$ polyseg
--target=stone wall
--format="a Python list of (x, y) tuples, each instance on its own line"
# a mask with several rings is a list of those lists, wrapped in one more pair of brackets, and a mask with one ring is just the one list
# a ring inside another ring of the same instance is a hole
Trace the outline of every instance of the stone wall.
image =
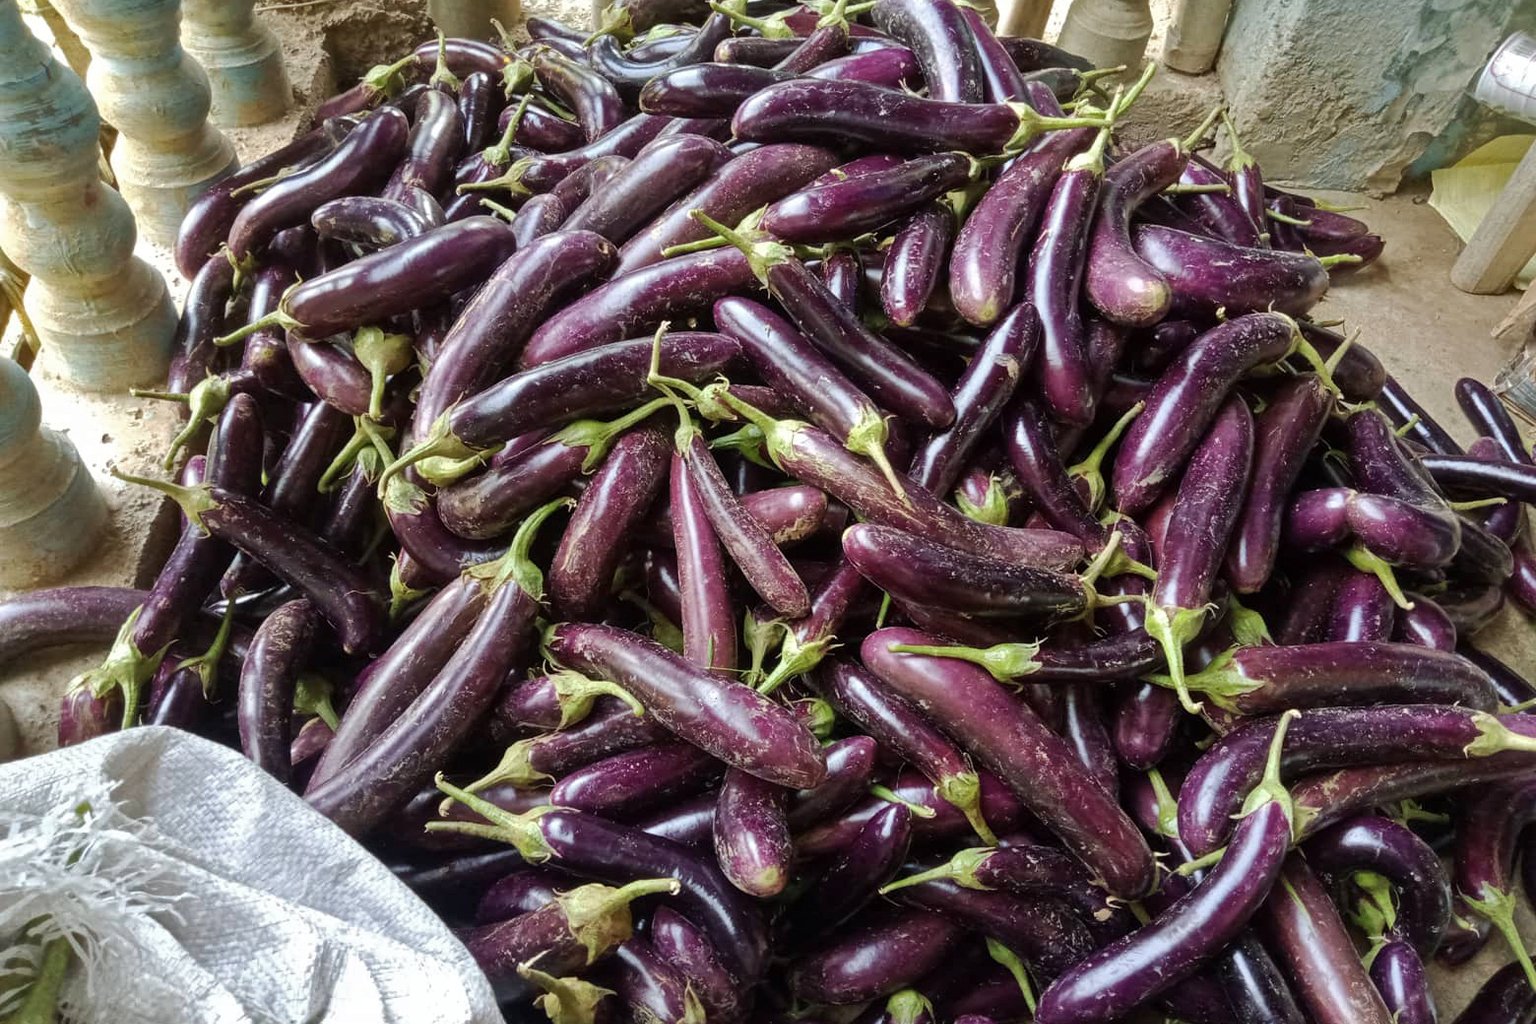
[(1496, 44), (1515, 28), (1536, 26), (1535, 0), (1237, 0), (1228, 29), (1217, 73), (1243, 140), (1270, 177), (1323, 187), (1390, 192), (1397, 188), (1409, 167), (1432, 146), (1448, 161), (1473, 140), (1484, 115), (1467, 91)]

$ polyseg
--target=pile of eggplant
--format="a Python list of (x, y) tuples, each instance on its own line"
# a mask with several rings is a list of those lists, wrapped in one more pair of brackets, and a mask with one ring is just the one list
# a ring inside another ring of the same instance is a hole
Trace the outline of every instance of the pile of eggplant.
[(1145, 1009), (1188, 1023), (1424, 1024), (1435, 1020), (1425, 961), (1464, 962), (1492, 939), (1514, 951), (1459, 1022), (1515, 1024), (1536, 1018), (1536, 975), (1512, 922), (1521, 884), (1536, 889), (1536, 849), (1520, 858), (1536, 792), (1536, 687), (1473, 644), (1507, 602), (1536, 612), (1536, 571), (1524, 515), (1536, 492), (1532, 454), (1494, 394), (1472, 379), (1455, 386), (1477, 442), (1464, 451), (1356, 339), (1317, 315), (1331, 278), (1375, 260), (1383, 241), (1345, 212), (1270, 185), (1234, 136), (1221, 162), (1204, 155), (1217, 115), (1186, 137), (1127, 149), (1115, 134), (1149, 77), (1113, 76), (1036, 40), (1001, 39), (963, 2), (898, 0), (828, 7), (624, 0), (596, 36), (532, 18), (529, 42), (433, 41), (321, 105), (312, 131), (207, 191), (187, 217), (175, 256), (191, 283), (166, 397), (189, 413), (160, 479), (130, 478), (179, 502), (183, 530), (153, 587), (39, 590), (0, 604), (0, 662), (55, 643), (112, 642), (107, 658), (71, 684), (60, 713), (63, 745), (139, 724), (173, 725), (232, 745), (366, 845), (456, 928), (516, 1020), (536, 1005), (559, 1024), (802, 1021), (873, 1024), (1122, 1021)]

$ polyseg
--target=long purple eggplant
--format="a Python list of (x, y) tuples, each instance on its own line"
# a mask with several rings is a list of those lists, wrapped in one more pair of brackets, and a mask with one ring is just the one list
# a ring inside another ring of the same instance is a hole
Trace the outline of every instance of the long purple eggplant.
[(757, 898), (770, 898), (780, 893), (788, 882), (794, 850), (785, 813), (788, 792), (784, 788), (738, 769), (730, 769), (720, 787), (713, 825), (714, 851), (722, 871), (735, 887)]
[(655, 642), (605, 626), (565, 623), (552, 628), (545, 641), (552, 658), (585, 674), (614, 681), (635, 696), (665, 726), (729, 764), (768, 780), (797, 788), (817, 785), (825, 775), (824, 757), (808, 730), (788, 712), (746, 687), (728, 682), (693, 666)]
[(890, 994), (916, 981), (948, 956), (962, 934), (962, 925), (923, 909), (869, 909), (854, 918), (844, 929), (805, 953), (792, 967), (790, 978), (791, 991), (804, 1000), (837, 1005), (864, 1002)]
[(1116, 1020), (1191, 973), (1228, 943), (1260, 908), (1279, 874), (1290, 843), (1293, 808), (1278, 774), (1288, 717), (1283, 717), (1273, 736), (1262, 783), (1247, 797), (1235, 832), (1222, 860), (1187, 896), (1170, 906), (1145, 927), (1098, 950), (1068, 970), (1042, 993), (1035, 1017), (1042, 1024)]
[(1261, 589), (1271, 576), (1276, 561), (1287, 498), (1301, 474), (1307, 456), (1320, 437), (1331, 402), (1320, 378), (1304, 373), (1279, 386), (1255, 421), (1254, 473), (1226, 555), (1225, 576), (1239, 594), (1253, 593)]
[(953, 150), (981, 156), (1016, 151), (1043, 132), (1064, 128), (1101, 127), (1103, 119), (1087, 117), (1056, 118), (1039, 115), (1023, 104), (975, 104), (923, 98), (863, 82), (798, 79), (767, 87), (741, 105), (731, 123), (737, 138), (766, 142), (790, 141), (840, 143), (852, 140), (899, 152), (939, 152)]
[(323, 783), (311, 785), (304, 798), (315, 808), (353, 835), (364, 833), (432, 777), (494, 702), (498, 686), (526, 650), (543, 591), (543, 575), (529, 559), (529, 550), (543, 521), (567, 503), (561, 501), (546, 506), (526, 519), (504, 557), (484, 569), (492, 589), (472, 629), (412, 704), (368, 747)]
[(1111, 892), (1128, 895), (1142, 892), (1151, 882), (1151, 852), (1128, 818), (1078, 763), (1063, 740), (1051, 733), (1022, 702), (998, 686), (987, 672), (961, 661), (900, 652), (905, 648), (931, 646), (934, 638), (912, 629), (883, 629), (871, 634), (861, 646), (863, 661), (878, 676), (958, 740), (980, 762), (1003, 778), (1020, 798), (1057, 833), (1075, 854), (1102, 876)]
[(1296, 316), (1306, 313), (1322, 299), (1328, 288), (1330, 262), (1308, 254), (1247, 247), (1154, 224), (1137, 225), (1132, 235), (1136, 253), (1161, 274), (1172, 292), (1170, 313), (1182, 316), (1209, 316), (1224, 308), (1228, 315), (1269, 310)]
[(283, 604), (266, 618), (256, 633), (242, 667), (239, 684), (239, 706), (238, 717), (242, 749), (256, 765), (283, 782), (287, 782), (291, 771), (290, 744), (295, 689), (313, 643), (319, 620), (314, 606), (304, 599)]
[(1247, 489), (1253, 454), (1253, 420), (1242, 398), (1232, 397), (1217, 414), (1208, 434), (1193, 454), (1179, 486), (1158, 561), (1158, 578), (1147, 600), (1146, 631), (1163, 646), (1169, 677), (1186, 710), (1196, 714), (1200, 706), (1189, 696), (1183, 668), (1183, 647), (1200, 634), (1208, 613), (1207, 606)]
[(1300, 1000), (1316, 1024), (1391, 1024), (1392, 1019), (1360, 961), (1351, 938), (1327, 892), (1300, 854), (1288, 856), (1264, 907), (1263, 926), (1277, 957), (1295, 986)]
[(1232, 319), (1200, 336), (1161, 376), (1146, 401), (1146, 407), (1131, 425), (1116, 456), (1113, 471), (1113, 488), (1117, 507), (1132, 516), (1145, 512), (1174, 478), (1203, 437), (1234, 383), (1254, 367), (1280, 360), (1291, 352), (1299, 339), (1292, 320), (1279, 314), (1257, 313)]
[(1411, 830), (1388, 817), (1364, 815), (1328, 828), (1308, 841), (1305, 852), (1309, 863), (1325, 878), (1346, 883), (1354, 873), (1370, 871), (1392, 884), (1395, 913), (1394, 929), (1426, 956), (1438, 947), (1452, 916), (1451, 883), (1437, 853)]

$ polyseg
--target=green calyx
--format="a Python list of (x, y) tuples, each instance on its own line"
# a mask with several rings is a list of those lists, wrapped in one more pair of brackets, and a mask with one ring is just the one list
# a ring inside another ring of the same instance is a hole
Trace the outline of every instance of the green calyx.
[(1019, 989), (1031, 1017), (1035, 1014), (1037, 1002), (1029, 976), (1018, 956), (997, 940), (989, 937), (986, 941), (986, 946), (989, 956), (1009, 972)]
[(954, 494), (954, 499), (960, 512), (971, 520), (988, 525), (999, 526), (1007, 526), (1010, 516), (1008, 496), (1002, 482), (995, 473), (988, 477), (988, 485), (982, 503), (974, 503), (962, 492), (957, 490)]
[(497, 142), (483, 152), (483, 157), (487, 165), (493, 167), (501, 167), (507, 164), (511, 156), (511, 149), (514, 144), (516, 134), (520, 127), (524, 115), (531, 101), (531, 94), (522, 97), (510, 116), (508, 124)]
[(762, 618), (753, 610), (749, 609), (744, 617), (742, 635), (750, 656), (749, 665), (740, 681), (745, 685), (757, 688), (764, 676), (764, 667), (768, 654), (778, 649), (788, 631), (784, 621), (779, 618)]
[(745, 13), (744, 4), (714, 0), (709, 0), (709, 7), (713, 12), (725, 15), (734, 24), (752, 29), (765, 38), (772, 39), (790, 39), (797, 38), (795, 31), (786, 24), (789, 10), (765, 17), (755, 17)]
[(217, 691), (217, 667), (227, 650), (237, 604), (231, 601), (226, 603), (225, 611), (221, 618), (220, 625), (209, 647), (203, 654), (185, 659), (175, 666), (177, 670), (191, 669), (198, 675), (204, 697), (212, 701)]
[(515, 584), (537, 603), (543, 600), (543, 572), (531, 559), (531, 549), (541, 525), (555, 512), (572, 507), (575, 502), (569, 498), (559, 498), (545, 504), (529, 513), (517, 529), (506, 554), (495, 560), (465, 569), (465, 574), (479, 580), (488, 591), (493, 591), (510, 582)]
[(1281, 804), (1294, 833), (1297, 820), (1296, 810), (1281, 775), (1283, 744), (1291, 722), (1300, 716), (1300, 712), (1290, 708), (1279, 717), (1270, 743), (1263, 776), (1261, 780), (1247, 796), (1239, 813), (1239, 817), (1248, 816), (1271, 802)]
[[(1224, 710), (1234, 711), (1233, 699), (1262, 688), (1264, 681), (1246, 678), (1233, 664), (1237, 648), (1233, 648), (1220, 654), (1203, 671), (1181, 678), (1185, 696), (1193, 692), (1198, 692)], [(1146, 681), (1172, 689), (1179, 689), (1171, 674), (1150, 673), (1141, 677)]]
[(531, 962), (518, 965), (517, 974), (542, 992), (534, 1001), (534, 1005), (544, 1013), (552, 1024), (596, 1024), (599, 1004), (606, 998), (615, 994), (613, 990), (601, 987), (577, 977), (556, 977), (537, 970)]
[(618, 888), (600, 884), (588, 884), (556, 895), (555, 900), (564, 916), (571, 936), (587, 950), (589, 965), (631, 937), (633, 928), (630, 904), (635, 900), (646, 896), (664, 894), (674, 895), (680, 891), (680, 884), (670, 877), (635, 881)]
[(1267, 645), (1273, 643), (1272, 635), (1262, 615), (1255, 610), (1245, 606), (1232, 594), (1227, 597), (1226, 614), (1226, 621), (1236, 643), (1240, 647)]
[[(424, 438), (385, 467), (380, 476), (379, 484), (381, 498), (388, 498), (386, 489), (392, 480), (405, 470), (429, 458), (439, 457), (450, 461), (463, 460), (473, 456), (488, 456), (500, 450), (501, 445), (478, 449), (465, 444), (451, 430), (450, 423), (451, 409), (439, 415), (429, 428)], [(438, 463), (439, 470), (445, 469), (448, 463)]]
[(1521, 966), (1532, 989), (1536, 991), (1536, 968), (1521, 936), (1515, 920), (1517, 902), (1512, 893), (1486, 884), (1477, 896), (1462, 892), (1461, 896), (1467, 906), (1486, 919), (1503, 937)]
[(1161, 772), (1155, 767), (1146, 772), (1157, 802), (1156, 817), (1158, 834), (1165, 837), (1178, 838), (1178, 804)]
[(869, 794), (883, 801), (905, 807), (915, 817), (926, 819), (933, 819), (937, 814), (932, 808), (914, 803), (903, 798), (897, 793), (886, 786), (877, 784), (869, 787)]
[(1191, 688), (1184, 672), (1183, 648), (1200, 634), (1210, 610), (1208, 606), (1196, 608), (1173, 608), (1162, 606), (1152, 597), (1147, 596), (1145, 631), (1162, 645), (1168, 670), (1167, 677), (1178, 696), (1182, 707), (1191, 714), (1200, 714), (1201, 706), (1191, 695)]
[(329, 679), (317, 673), (305, 672), (300, 675), (296, 684), (293, 701), (293, 708), (298, 713), (318, 717), (334, 731), (338, 726), (340, 720), (333, 703), (333, 686)]
[(849, 430), (843, 444), (846, 449), (873, 462), (890, 485), (893, 492), (903, 504), (911, 504), (900, 477), (888, 459), (885, 447), (889, 439), (888, 423), (872, 405), (861, 413), (857, 421)]
[(399, 559), (395, 557), (392, 561), (390, 576), (390, 596), (388, 615), (391, 622), (397, 622), (409, 608), (428, 594), (427, 590), (413, 588), (406, 584), (402, 576)]
[(1391, 883), (1384, 877), (1374, 872), (1360, 871), (1354, 873), (1351, 878), (1352, 884), (1361, 892), (1361, 897), (1350, 910), (1350, 918), (1370, 940), (1382, 939), (1395, 926), (1397, 914)]
[(916, 990), (908, 988), (896, 992), (887, 999), (885, 1007), (886, 1015), (892, 1024), (919, 1024), (923, 1021), (934, 1021), (934, 1010), (930, 1001)]
[(816, 668), (836, 644), (835, 636), (829, 635), (806, 641), (800, 641), (793, 629), (787, 629), (781, 644), (778, 662), (757, 687), (758, 692), (765, 695), (771, 694), (784, 683)]
[(191, 523), (204, 533), (208, 532), (203, 521), (203, 516), (217, 508), (218, 504), (212, 495), (211, 487), (207, 484), (187, 485), (124, 473), (114, 467), (108, 470), (114, 477), (124, 482), (143, 486), (159, 492), (175, 501)]
[(1412, 610), (1415, 604), (1408, 599), (1397, 578), (1392, 565), (1360, 544), (1354, 544), (1340, 553), (1351, 566), (1359, 570), (1376, 576), (1396, 605), (1404, 610)]
[(1228, 161), (1228, 169), (1232, 172), (1244, 171), (1257, 167), (1257, 160), (1242, 146), (1238, 132), (1228, 110), (1222, 108), (1220, 112), (1220, 119), (1226, 131), (1230, 148), (1230, 153)]
[(461, 803), (485, 818), (488, 824), (454, 821), (433, 821), (426, 824), (427, 831), (451, 831), (503, 842), (513, 846), (530, 863), (542, 863), (553, 857), (553, 852), (543, 837), (537, 818), (554, 809), (549, 807), (535, 808), (521, 815), (512, 814), (478, 796), (471, 790), (462, 789), (446, 781), (442, 773), (438, 773), (434, 780), (437, 787), (451, 800)]
[(582, 472), (589, 473), (600, 465), (620, 436), (673, 403), (667, 398), (658, 398), (644, 404), (616, 419), (607, 421), (589, 419), (573, 421), (551, 435), (544, 444), (560, 443), (568, 447), (587, 449), (582, 464)]
[(249, 322), (232, 332), (214, 339), (214, 345), (221, 347), (232, 345), (262, 331), (270, 330), (301, 331), (304, 325), (286, 311), (287, 299), (300, 284), (291, 285), (279, 301), (277, 308), (270, 313)]
[(997, 838), (985, 820), (981, 805), (981, 787), (979, 775), (974, 771), (965, 771), (942, 777), (935, 788), (941, 798), (961, 811), (979, 837), (989, 845), (996, 845)]
[(1109, 450), (1117, 443), (1131, 423), (1144, 410), (1145, 402), (1139, 402), (1124, 413), (1086, 456), (1067, 470), (1069, 476), (1086, 481), (1089, 489), (1088, 507), (1090, 511), (1096, 511), (1102, 506), (1107, 490), (1103, 474), (1103, 464)]
[(1019, 122), (1018, 127), (1003, 148), (1005, 155), (1020, 152), (1037, 137), (1049, 131), (1076, 128), (1105, 128), (1111, 123), (1105, 116), (1085, 117), (1055, 117), (1041, 114), (1026, 103), (1008, 102), (1007, 106), (1013, 111)]
[(585, 719), (590, 713), (593, 705), (600, 696), (612, 696), (624, 702), (638, 718), (646, 713), (642, 704), (631, 694), (618, 684), (605, 680), (593, 679), (572, 670), (564, 670), (549, 676), (562, 715), (557, 729), (564, 729)]
[(204, 426), (219, 416), (227, 405), (233, 393), (233, 388), (228, 378), (220, 375), (210, 375), (193, 387), (186, 396), (188, 407), (188, 420), (172, 440), (162, 464), (165, 471), (170, 471), (174, 466), (180, 452)]
[(755, 275), (766, 287), (768, 271), (773, 267), (795, 258), (794, 251), (791, 246), (764, 236), (732, 228), (714, 219), (699, 208), (689, 212), (693, 219), (739, 250), (747, 257), (749, 265)]
[(830, 703), (818, 697), (809, 697), (792, 702), (797, 719), (801, 721), (818, 740), (824, 742), (829, 739), (836, 726), (837, 713)]
[(1039, 670), (1038, 653), (1041, 645), (1035, 643), (1016, 642), (999, 644), (986, 648), (957, 645), (932, 645), (892, 644), (888, 648), (891, 652), (950, 658), (970, 662), (984, 669), (1000, 683), (1012, 683)]
[(952, 881), (961, 887), (978, 890), (988, 890), (992, 888), (980, 882), (977, 876), (978, 871), (996, 851), (993, 847), (963, 849), (952, 856), (950, 860), (934, 868), (898, 879), (878, 889), (880, 895), (932, 881)]
[(386, 98), (394, 95), (403, 88), (405, 81), (404, 73), (419, 66), (420, 61), (413, 53), (392, 64), (375, 66), (362, 76), (362, 83), (368, 88)]
[(531, 190), (522, 184), (522, 178), (535, 159), (531, 157), (523, 157), (513, 162), (500, 177), (481, 182), (472, 182), (459, 185), (457, 189), (458, 193), (506, 191), (518, 196), (529, 196), (533, 194)]
[(164, 657), (165, 649), (147, 654), (140, 652), (133, 638), (143, 608), (142, 604), (132, 612), (119, 630), (108, 653), (100, 665), (77, 676), (69, 685), (70, 690), (87, 690), (99, 700), (115, 690), (121, 692), (123, 699), (122, 728), (127, 729), (136, 724), (142, 691), (157, 670)]
[(735, 431), (712, 438), (709, 443), (712, 451), (733, 451), (755, 464), (768, 469), (774, 469), (764, 447), (764, 435), (760, 428), (751, 424), (746, 424)]
[(440, 29), (437, 34), (438, 43), (436, 61), (433, 72), (428, 81), (430, 86), (443, 88), (456, 93), (462, 85), (462, 81), (448, 68), (446, 56), (446, 36)]
[(385, 388), (389, 378), (414, 364), (415, 355), (410, 338), (404, 335), (387, 333), (377, 327), (369, 326), (358, 329), (353, 340), (353, 352), (357, 359), (369, 372), (371, 381), (369, 415), (374, 421), (382, 418), (382, 404)]
[(1463, 749), (1467, 757), (1485, 757), (1508, 751), (1536, 752), (1536, 737), (1528, 736), (1513, 731), (1496, 716), (1482, 711), (1472, 711), (1471, 716), (1479, 735)]
[(1220, 104), (1213, 108), (1210, 112), (1192, 132), (1182, 140), (1174, 140), (1180, 154), (1186, 154), (1198, 148), (1203, 144), (1225, 112), (1225, 106)]

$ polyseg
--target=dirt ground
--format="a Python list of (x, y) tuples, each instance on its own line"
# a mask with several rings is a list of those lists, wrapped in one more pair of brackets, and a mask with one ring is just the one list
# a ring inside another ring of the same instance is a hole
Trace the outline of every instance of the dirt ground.
[[(1336, 285), (1318, 313), (1346, 321), (1435, 416), (1464, 440), (1470, 437), (1452, 398), (1451, 384), (1461, 375), (1490, 380), (1512, 355), (1509, 345), (1493, 341), (1489, 331), (1511, 309), (1516, 296), (1471, 296), (1453, 289), (1446, 276), (1460, 245), (1418, 192), (1383, 199), (1330, 195), (1336, 201), (1359, 204), (1362, 216), (1388, 243), (1381, 263)], [(305, 0), (261, 5), (257, 9), (282, 40), (300, 101), (293, 115), (278, 124), (230, 133), (243, 157), (251, 158), (285, 141), (316, 102), (381, 59), (401, 53), (430, 34), (423, 0)], [(74, 394), (59, 382), (43, 380), (45, 418), (57, 427), (89, 423), (70, 432), (100, 482), (113, 461), (136, 471), (148, 466), (176, 421), (163, 405), (125, 398), (104, 399)], [(0, 671), (0, 697), (19, 721), (24, 753), (50, 748), (56, 728), (57, 697), (70, 676), (99, 659), (100, 651), (60, 651)], [(113, 535), (104, 542), (101, 557), (66, 583), (147, 583), (154, 552), (162, 549), (173, 525), (147, 498), (126, 493), (108, 483), (104, 487), (116, 509)], [(1528, 674), (1536, 674), (1536, 648), (1530, 623), (1511, 611), (1477, 640)], [(1507, 950), (1495, 938), (1471, 969), (1435, 978), (1442, 1019), (1451, 1019), (1471, 996), (1475, 980), (1508, 960)], [(587, 0), (538, 0), (523, 12), (585, 24), (590, 10)], [(164, 268), (176, 288), (181, 286), (163, 253), (145, 252)], [(1536, 924), (1526, 912), (1523, 931), (1536, 937)]]

